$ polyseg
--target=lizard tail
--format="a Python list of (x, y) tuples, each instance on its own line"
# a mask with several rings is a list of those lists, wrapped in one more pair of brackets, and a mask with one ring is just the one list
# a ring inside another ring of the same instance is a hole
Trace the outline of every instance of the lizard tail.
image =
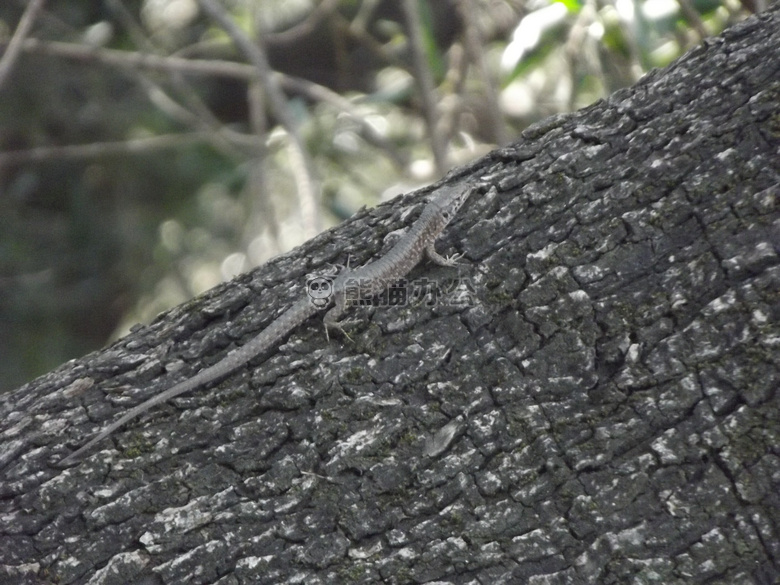
[(259, 334), (244, 345), (230, 352), (221, 360), (209, 367), (202, 370), (192, 377), (181, 382), (134, 407), (108, 426), (84, 445), (60, 461), (59, 466), (71, 466), (83, 454), (126, 423), (153, 407), (170, 399), (188, 392), (225, 376), (245, 364), (255, 356), (278, 343), (295, 328), (318, 310), (307, 298), (293, 305)]

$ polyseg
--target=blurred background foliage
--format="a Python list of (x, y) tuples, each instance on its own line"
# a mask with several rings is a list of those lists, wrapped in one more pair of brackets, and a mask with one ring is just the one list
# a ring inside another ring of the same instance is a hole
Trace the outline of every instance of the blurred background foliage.
[(512, 141), (524, 127), (551, 114), (575, 110), (638, 80), (649, 68), (665, 65), (691, 47), (763, 6), (732, 0), (48, 0), (2, 0), (0, 10), (0, 390), (9, 389), (110, 341), (136, 322), (148, 322), (157, 314), (294, 246), (365, 206), (437, 179), (450, 168)]

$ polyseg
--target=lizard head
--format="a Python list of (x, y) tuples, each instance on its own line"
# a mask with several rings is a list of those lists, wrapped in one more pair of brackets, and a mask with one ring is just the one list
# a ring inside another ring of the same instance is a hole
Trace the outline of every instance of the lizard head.
[(449, 223), (475, 189), (475, 185), (468, 183), (443, 187), (441, 193), (437, 194), (433, 200), (446, 226)]

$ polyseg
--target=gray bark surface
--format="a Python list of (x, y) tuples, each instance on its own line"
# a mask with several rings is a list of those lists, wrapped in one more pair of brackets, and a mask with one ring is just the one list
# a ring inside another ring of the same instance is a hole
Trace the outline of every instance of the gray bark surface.
[(672, 65), (580, 112), (547, 120), (525, 132), (521, 140), (457, 171), (464, 177), (488, 176), (496, 191), (472, 197), (438, 243), (439, 252), (465, 254), (457, 270), (422, 263), (409, 278), (443, 282), (459, 276), (469, 294), (460, 301), (351, 309), (350, 338), (326, 341), (320, 317), (297, 329), (283, 345), (211, 388), (196, 391), (131, 422), (72, 469), (58, 469), (57, 462), (130, 407), (217, 360), (251, 337), (304, 293), (305, 275), (333, 263), (364, 264), (391, 247), (390, 233), (412, 223), (424, 201), (417, 193), (367, 211), (288, 254), (161, 316), (101, 352), (84, 356), (2, 398), (0, 419), (0, 582), (73, 584), (408, 583), (777, 583), (780, 576), (780, 60), (780, 4), (713, 39)]

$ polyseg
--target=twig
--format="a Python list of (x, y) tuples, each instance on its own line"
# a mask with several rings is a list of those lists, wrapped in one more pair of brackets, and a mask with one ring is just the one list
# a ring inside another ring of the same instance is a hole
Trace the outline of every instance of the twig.
[(684, 16), (698, 36), (697, 42), (700, 42), (709, 35), (699, 13), (697, 11), (693, 4), (690, 0), (677, 0), (678, 3)]
[[(254, 66), (221, 60), (201, 60), (170, 56), (161, 56), (152, 54), (93, 47), (53, 41), (43, 41), (36, 39), (25, 39), (23, 46), (25, 52), (44, 54), (84, 63), (99, 62), (105, 65), (117, 67), (224, 77), (251, 81), (259, 76)], [(302, 94), (313, 100), (327, 103), (345, 114), (353, 121), (361, 126), (365, 139), (384, 151), (396, 164), (402, 167), (405, 163), (405, 157), (389, 142), (361, 115), (350, 101), (326, 87), (313, 82), (281, 73), (276, 71), (273, 75), (284, 89)], [(231, 141), (248, 144), (251, 138), (223, 128)]]
[(426, 54), (423, 43), (422, 28), (418, 12), (418, 0), (403, 0), (403, 6), (408, 28), (408, 32), (415, 72), (415, 79), (418, 85), (420, 99), (422, 103), (425, 121), (436, 167), (439, 174), (443, 174), (448, 167), (445, 144), (438, 127), (438, 118), (436, 92), (431, 72), (427, 65)]
[(98, 142), (89, 144), (48, 147), (40, 147), (19, 151), (0, 152), (0, 166), (41, 161), (92, 158), (98, 158), (112, 155), (145, 153), (153, 150), (176, 147), (201, 142), (210, 142), (213, 138), (213, 131), (182, 134), (163, 135), (117, 142)]
[(280, 32), (269, 33), (265, 35), (266, 42), (284, 42), (291, 43), (300, 38), (312, 32), (322, 20), (337, 9), (339, 0), (323, 0), (316, 6), (315, 6), (302, 22), (300, 22), (288, 29)]
[[(50, 55), (86, 63), (96, 61), (112, 66), (225, 77), (250, 81), (259, 77), (254, 66), (221, 60), (200, 60), (169, 56), (160, 56), (151, 54), (93, 47), (53, 41), (43, 41), (36, 39), (27, 39), (23, 44), (24, 51)], [(379, 143), (382, 139), (357, 111), (350, 101), (326, 87), (307, 80), (275, 72), (273, 76), (283, 88), (303, 94), (315, 101), (320, 101), (328, 103), (362, 125), (367, 132)]]
[(36, 18), (38, 13), (43, 6), (45, 0), (30, 0), (8, 45), (5, 52), (0, 60), (0, 88), (1, 88), (12, 70), (22, 49), (23, 41), (27, 36)]
[(350, 101), (326, 87), (304, 79), (277, 73), (283, 88), (306, 95), (313, 100), (326, 103), (348, 115), (350, 119), (358, 123), (363, 131), (363, 137), (370, 143), (381, 149), (400, 167), (406, 166), (407, 156), (400, 151), (368, 122), (365, 118)]
[(44, 41), (30, 37), (23, 42), (23, 49), (27, 52), (45, 54), (87, 63), (98, 61), (106, 65), (128, 68), (129, 67), (162, 71), (177, 71), (185, 73), (244, 79), (251, 79), (257, 77), (255, 69), (250, 65), (221, 60), (199, 60), (170, 56), (161, 56), (148, 53), (133, 52), (54, 41)]
[[(255, 160), (252, 160), (246, 188), (249, 194), (248, 204), (251, 210), (249, 216), (262, 224), (247, 226), (252, 238), (262, 231), (263, 227), (267, 228), (273, 246), (272, 250), (267, 250), (269, 257), (281, 251), (279, 245), (280, 240), (279, 227), (276, 217), (276, 209), (272, 198), (263, 196), (264, 193), (268, 193), (268, 183), (265, 172), (267, 151), (265, 141), (259, 140), (253, 156)], [(259, 82), (255, 80), (250, 83), (247, 98), (249, 109), (249, 120), (252, 131), (257, 137), (264, 136), (267, 132), (267, 118), (265, 114), (265, 96)], [(251, 249), (251, 242), (247, 242), (247, 248)], [(258, 259), (252, 258), (253, 262)]]
[(252, 42), (228, 15), (220, 5), (213, 0), (198, 0), (199, 4), (208, 15), (218, 23), (254, 66), (268, 96), (271, 111), (289, 135), (291, 144), (290, 159), (300, 198), (303, 233), (305, 238), (313, 237), (320, 229), (321, 224), (312, 174), (313, 166), (286, 103), (286, 99), (272, 73), (265, 54), (260, 45)]
[(466, 51), (475, 67), (481, 81), (486, 100), (484, 109), (489, 120), (492, 140), (499, 145), (504, 145), (508, 143), (504, 120), (502, 115), (495, 83), (487, 67), (483, 45), (482, 35), (480, 30), (478, 18), (474, 18), (473, 13), (474, 8), (473, 3), (467, 0), (460, 0), (457, 6), (463, 23)]
[[(247, 146), (247, 142), (257, 138), (240, 134), (221, 124), (197, 95), (182, 74), (176, 71), (170, 73), (169, 79), (182, 97), (187, 107), (172, 97), (167, 89), (147, 75), (143, 69), (133, 68), (132, 73), (139, 84), (145, 89), (149, 101), (171, 118), (188, 126), (194, 131), (211, 130), (215, 133), (211, 144), (228, 156), (243, 154), (237, 146)], [(154, 42), (150, 39), (127, 7), (119, 0), (106, 0), (107, 5), (116, 19), (127, 32), (134, 44), (144, 52), (156, 54), (158, 49)]]

